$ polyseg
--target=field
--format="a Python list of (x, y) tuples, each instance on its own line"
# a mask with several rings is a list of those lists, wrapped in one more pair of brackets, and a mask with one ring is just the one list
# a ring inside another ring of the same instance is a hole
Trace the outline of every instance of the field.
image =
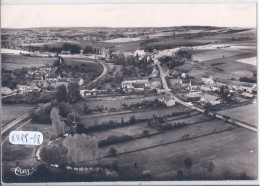
[(255, 57), (250, 57), (252, 58), (247, 58), (238, 60), (236, 61), (248, 64), (255, 65), (256, 67), (257, 63), (257, 58)]
[(120, 96), (116, 96), (118, 97), (109, 97), (96, 99), (91, 98), (87, 98), (86, 100), (86, 104), (91, 108), (93, 108), (99, 106), (107, 107), (108, 109), (113, 108), (119, 108), (124, 104), (130, 105), (133, 104), (140, 103), (144, 101), (152, 101), (159, 98), (158, 97), (158, 96), (140, 97), (132, 98), (128, 99), (130, 98), (125, 99), (127, 98)]
[(147, 126), (147, 122), (141, 122), (143, 123), (138, 123), (138, 124), (126, 127), (121, 127), (113, 129), (101, 131), (99, 132), (94, 132), (90, 134), (93, 135), (97, 137), (99, 141), (100, 140), (103, 140), (107, 138), (109, 136), (114, 135), (118, 136), (127, 135), (141, 135), (143, 134), (143, 130), (149, 130), (149, 134), (153, 134), (159, 132), (156, 129), (151, 127)]
[(49, 58), (33, 57), (29, 57), (20, 55), (10, 54), (2, 54), (2, 68), (3, 68), (7, 70), (11, 70), (25, 68), (35, 67), (39, 67), (47, 65), (51, 66), (55, 60), (55, 58)]
[[(39, 146), (31, 145), (13, 145), (8, 142), (5, 142), (2, 147), (3, 151), (2, 149), (3, 172), (8, 171), (12, 168), (14, 168), (18, 166), (21, 167), (29, 168), (33, 168), (36, 170), (37, 166), (41, 164), (41, 163), (36, 160), (35, 155), (36, 151)], [(43, 140), (43, 144), (45, 144), (49, 142), (51, 137), (52, 132), (50, 131), (53, 131), (52, 125), (44, 124), (33, 124), (29, 123), (20, 129), (22, 131), (38, 131), (42, 133), (44, 137)]]
[(188, 50), (188, 52), (192, 54), (192, 59), (200, 62), (210, 60), (219, 58), (228, 57), (244, 53), (248, 53), (251, 52), (256, 51), (256, 47), (252, 48), (248, 46), (241, 46), (241, 48), (237, 48), (236, 46), (230, 46), (229, 48), (211, 49), (200, 49)]
[(64, 57), (64, 60), (65, 64), (72, 66), (86, 65), (86, 70), (91, 71), (95, 71), (102, 72), (103, 68), (100, 64), (90, 59), (82, 58), (82, 59), (74, 57)]
[(247, 123), (252, 125), (257, 126), (257, 104), (252, 104), (248, 105), (234, 108), (232, 109), (224, 110), (218, 113), (229, 116), (236, 119)]
[(189, 109), (181, 105), (176, 105), (178, 106), (160, 108), (148, 110), (136, 110), (133, 112), (124, 113), (118, 112), (120, 113), (115, 112), (108, 114), (105, 113), (96, 117), (94, 116), (96, 115), (87, 115), (81, 116), (81, 120), (84, 125), (87, 126), (92, 126), (96, 124), (101, 124), (102, 122), (106, 122), (110, 120), (121, 122), (122, 117), (125, 120), (123, 121), (127, 121), (129, 120), (131, 116), (135, 116), (136, 119), (143, 119), (152, 118), (154, 114), (156, 116), (161, 116), (167, 114), (171, 114), (174, 112), (184, 111)]
[[(233, 131), (229, 129), (230, 125), (218, 120), (208, 122), (204, 122), (200, 124), (193, 125), (180, 129), (173, 130), (147, 138), (138, 139), (128, 142), (114, 145), (118, 151), (118, 156), (104, 158), (105, 163), (115, 161), (118, 165), (122, 175), (127, 175), (125, 179), (141, 175), (143, 170), (150, 170), (152, 175), (153, 180), (168, 180), (176, 179), (177, 171), (181, 169), (184, 173), (185, 176), (190, 174), (198, 179), (202, 177), (208, 177), (208, 173), (202, 168), (201, 163), (203, 162), (214, 161), (215, 169), (212, 175), (212, 179), (223, 179), (227, 176), (241, 175), (244, 171), (249, 176), (254, 179), (256, 178), (257, 168), (255, 162), (257, 162), (257, 138), (256, 134), (241, 128), (233, 127)], [(184, 164), (183, 162), (185, 157), (191, 157), (193, 161), (193, 165), (190, 171), (184, 168)], [(106, 156), (110, 146), (102, 148), (102, 153)], [(183, 139), (182, 136), (189, 133), (189, 139)], [(225, 175), (226, 172), (222, 170), (227, 170), (230, 175)], [(137, 162), (138, 167), (133, 166)]]
[(26, 113), (33, 108), (34, 108), (34, 105), (24, 104), (2, 104), (2, 125), (4, 125), (11, 121), (19, 116), (20, 116)]
[(126, 42), (137, 41), (141, 40), (141, 38), (115, 38), (117, 39), (106, 40), (102, 42), (116, 43), (122, 43)]

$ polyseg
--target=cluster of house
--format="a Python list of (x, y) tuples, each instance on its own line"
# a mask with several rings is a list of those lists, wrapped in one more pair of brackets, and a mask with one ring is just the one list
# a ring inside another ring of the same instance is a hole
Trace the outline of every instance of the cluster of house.
[(31, 82), (25, 85), (17, 85), (17, 88), (18, 92), (23, 93), (27, 92), (34, 91), (46, 90), (52, 88), (56, 88), (61, 85), (65, 85), (67, 87), (69, 82), (72, 80), (69, 78), (62, 78), (61, 76), (54, 73), (55, 69), (56, 68), (50, 67), (40, 67), (40, 68), (34, 71), (28, 71), (28, 75), (32, 77), (33, 79)]
[(184, 80), (180, 80), (180, 84), (186, 86), (186, 88), (189, 92), (183, 97), (184, 100), (193, 102), (194, 101), (206, 104), (208, 103), (212, 105), (216, 105), (221, 103), (221, 99), (218, 96), (206, 93), (209, 92), (219, 91), (222, 89), (226, 92), (231, 93), (229, 94), (240, 91), (240, 95), (245, 98), (252, 98), (255, 96), (257, 89), (257, 84), (239, 82), (233, 81), (234, 82), (228, 84), (223, 82), (218, 82), (214, 81), (212, 77), (208, 77), (210, 78), (201, 78), (203, 82), (195, 82), (193, 85), (192, 81), (189, 81), (189, 83), (185, 82), (182, 81)]
[(144, 91), (145, 89), (149, 89), (150, 87), (150, 83), (148, 79), (143, 79), (145, 80), (132, 80), (124, 81), (122, 82), (122, 86), (123, 90), (128, 91), (134, 90), (139, 91)]

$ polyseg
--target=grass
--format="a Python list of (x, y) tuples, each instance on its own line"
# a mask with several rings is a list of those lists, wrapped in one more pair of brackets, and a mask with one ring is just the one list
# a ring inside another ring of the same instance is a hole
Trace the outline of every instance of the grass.
[(26, 113), (32, 109), (33, 107), (34, 109), (34, 105), (24, 104), (2, 104), (2, 116), (1, 121), (2, 119), (2, 125), (4, 125), (20, 116)]
[(115, 38), (117, 39), (106, 40), (101, 42), (117, 43), (121, 43), (135, 41), (141, 40), (141, 38)]
[(26, 68), (35, 67), (40, 67), (42, 66), (49, 65), (51, 66), (56, 59), (57, 58), (49, 58), (33, 57), (29, 57), (20, 55), (10, 54), (2, 54), (2, 68), (7, 69), (5, 70), (10, 70)]
[(249, 104), (249, 105), (238, 107), (237, 107), (230, 109), (221, 111), (218, 113), (229, 116), (233, 118), (247, 123), (252, 125), (257, 126), (257, 104)]
[(115, 120), (113, 121), (121, 122), (121, 118), (123, 118), (124, 121), (128, 121), (129, 120), (131, 116), (135, 116), (136, 119), (143, 119), (152, 118), (154, 114), (156, 116), (161, 116), (167, 114), (172, 114), (173, 112), (177, 112), (186, 110), (187, 108), (181, 105), (177, 105), (172, 107), (167, 107), (150, 110), (141, 110), (137, 112), (123, 113), (115, 114), (118, 112), (114, 112), (110, 115), (109, 115), (105, 113), (96, 117), (92, 115), (89, 115), (81, 116), (81, 122), (86, 126), (92, 126), (97, 124), (101, 124), (102, 122), (106, 122), (110, 120)]
[[(241, 175), (244, 171), (253, 178), (256, 178), (257, 170), (256, 161), (257, 163), (257, 153), (250, 153), (251, 150), (256, 152), (256, 134), (241, 128), (236, 128), (233, 130), (228, 130), (230, 125), (218, 120), (214, 120), (214, 121), (193, 125), (181, 129), (169, 131), (159, 135), (156, 135), (150, 138), (143, 138), (121, 144), (114, 145), (119, 153), (134, 151), (136, 152), (119, 155), (115, 157), (105, 158), (106, 161), (116, 161), (122, 174), (130, 175), (141, 176), (143, 170), (150, 170), (154, 180), (168, 180), (176, 179), (177, 170), (181, 169), (185, 175), (188, 175), (188, 170), (184, 168), (183, 158), (190, 156), (194, 162), (191, 170), (193, 176), (196, 176), (197, 179), (202, 177), (204, 170), (199, 164), (204, 161), (213, 161), (216, 167), (212, 176), (216, 179), (221, 179), (224, 168), (229, 168), (230, 172), (235, 175)], [(180, 140), (184, 134), (190, 134), (191, 139), (192, 137), (204, 135), (190, 140), (184, 140), (166, 145), (149, 148), (145, 150), (137, 151), (136, 150)], [(109, 146), (102, 149), (102, 153), (106, 156), (109, 148)], [(133, 167), (135, 162), (138, 164), (138, 168)]]
[(82, 57), (82, 59), (74, 57), (66, 57), (65, 56), (64, 61), (66, 65), (75, 66), (86, 65), (86, 70), (91, 71), (96, 71), (100, 73), (103, 71), (103, 66), (98, 63), (90, 59), (85, 59), (85, 58), (83, 59)]
[(150, 96), (148, 97), (143, 97), (128, 99), (118, 97), (114, 98), (100, 100), (92, 99), (91, 98), (86, 100), (87, 105), (91, 108), (99, 106), (107, 107), (108, 109), (111, 108), (120, 108), (124, 103), (128, 105), (144, 102), (142, 101), (151, 101), (159, 98), (157, 97), (159, 96)]
[[(192, 54), (192, 59), (194, 60), (198, 60), (199, 62), (216, 59), (218, 58), (222, 58), (223, 56), (228, 57), (252, 51), (253, 50), (243, 49), (236, 50), (234, 49), (227, 48), (223, 49), (202, 49), (198, 50), (194, 49), (195, 50), (189, 50), (188, 52)], [(246, 46), (245, 47), (246, 49)]]
[(114, 135), (118, 136), (127, 135), (131, 135), (131, 136), (140, 134), (141, 135), (143, 134), (143, 130), (149, 130), (149, 134), (152, 134), (157, 132), (157, 130), (151, 127), (147, 126), (147, 122), (141, 122), (143, 123), (139, 123), (136, 125), (129, 126), (106, 130), (98, 132), (94, 132), (90, 134), (93, 135), (97, 137), (99, 141), (100, 140), (103, 140), (107, 138), (109, 136)]
[(254, 65), (256, 66), (257, 64), (257, 58), (255, 57), (250, 57), (252, 58), (246, 58), (244, 60), (244, 58), (236, 61), (244, 63)]
[(245, 70), (246, 68), (246, 70), (251, 72), (256, 71), (256, 66), (255, 66), (248, 64), (238, 62), (236, 61), (242, 58), (256, 57), (256, 52), (249, 52), (251, 53), (247, 53), (239, 54), (234, 56), (209, 60), (202, 62), (201, 65), (206, 66), (210, 66), (208, 65), (219, 63), (223, 63), (223, 64), (216, 66), (219, 68), (225, 71), (225, 73), (230, 74), (234, 73), (233, 72)]
[[(3, 172), (8, 171), (12, 168), (18, 167), (25, 168), (32, 168), (36, 169), (39, 164), (41, 163), (36, 160), (35, 155), (36, 151), (39, 146), (29, 145), (13, 145), (8, 142), (8, 141), (3, 144), (2, 149), (2, 162)], [(43, 135), (43, 144), (45, 144), (49, 142), (53, 131), (52, 125), (46, 124), (33, 124), (29, 123), (18, 130), (25, 131), (38, 131), (42, 133)]]

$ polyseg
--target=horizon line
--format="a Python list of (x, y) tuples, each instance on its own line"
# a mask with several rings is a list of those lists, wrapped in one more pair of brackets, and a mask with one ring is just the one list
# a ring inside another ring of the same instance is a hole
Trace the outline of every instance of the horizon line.
[(133, 26), (129, 27), (130, 26), (118, 26), (120, 27), (114, 26), (49, 26), (31, 27), (16, 27), (12, 28), (8, 27), (1, 27), (1, 29), (30, 29), (47, 28), (165, 28), (182, 27), (209, 27), (226, 28), (244, 28), (253, 29), (257, 29), (257, 27), (250, 27), (232, 26), (230, 27), (224, 26), (200, 25), (181, 25), (179, 26), (135, 26), (137, 27)]

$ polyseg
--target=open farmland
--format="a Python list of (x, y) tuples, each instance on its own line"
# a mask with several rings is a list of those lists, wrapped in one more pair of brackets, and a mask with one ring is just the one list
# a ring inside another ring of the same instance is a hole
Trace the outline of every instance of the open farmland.
[[(200, 64), (206, 67), (212, 68), (216, 71), (219, 71), (220, 68), (221, 72), (221, 73), (231, 75), (236, 72), (245, 70), (245, 69), (250, 72), (254, 72), (256, 70), (254, 65), (242, 63), (237, 61), (238, 60), (245, 58), (255, 57), (256, 56), (256, 52), (252, 52), (250, 53), (246, 53), (233, 56), (229, 57), (221, 58), (210, 60), (204, 61)], [(214, 67), (211, 66), (213, 65)], [(216, 65), (217, 64), (219, 65)]]
[(66, 65), (75, 66), (80, 66), (84, 65), (85, 66), (87, 71), (95, 71), (102, 72), (103, 68), (102, 65), (90, 59), (83, 58), (69, 57), (64, 57), (64, 61)]
[(256, 47), (250, 48), (252, 47), (246, 46), (241, 46), (241, 48), (236, 48), (236, 46), (231, 46), (228, 48), (210, 49), (200, 49), (188, 50), (189, 53), (192, 54), (192, 59), (200, 62), (210, 60), (219, 58), (223, 58), (232, 56), (240, 54), (252, 52), (256, 51)]
[(35, 107), (34, 105), (24, 104), (2, 104), (1, 111), (2, 109), (2, 125), (4, 125), (11, 121), (19, 116), (20, 116), (26, 113)]
[(182, 111), (189, 110), (187, 107), (180, 105), (175, 105), (177, 106), (160, 108), (152, 109), (147, 109), (143, 110), (143, 109), (133, 111), (133, 112), (124, 113), (118, 112), (120, 113), (115, 112), (108, 114), (104, 113), (104, 114), (100, 116), (100, 115), (96, 117), (90, 114), (91, 115), (83, 115), (81, 116), (81, 120), (85, 127), (87, 127), (101, 124), (102, 122), (106, 122), (110, 120), (114, 121), (121, 122), (122, 117), (124, 121), (128, 121), (132, 115), (133, 117), (134, 115), (135, 119), (143, 119), (152, 118), (154, 114), (156, 116), (161, 116), (167, 114), (171, 114), (174, 112), (178, 112)]
[[(240, 175), (246, 172), (248, 176), (254, 179), (256, 178), (257, 166), (256, 167), (257, 157), (256, 134), (242, 128), (234, 127), (230, 130), (231, 125), (225, 123), (219, 120), (216, 120), (208, 122), (203, 122), (199, 124), (189, 126), (184, 128), (168, 131), (162, 134), (156, 135), (149, 138), (143, 138), (124, 143), (114, 145), (118, 151), (118, 156), (105, 158), (104, 161), (116, 161), (122, 174), (129, 175), (136, 177), (140, 176), (143, 170), (150, 170), (152, 175), (152, 179), (155, 180), (167, 179), (171, 180), (176, 178), (178, 169), (181, 169), (185, 175), (190, 174), (188, 170), (184, 168), (184, 162), (185, 157), (191, 157), (193, 161), (193, 165), (190, 172), (192, 176), (198, 178), (206, 176), (201, 165), (202, 162), (213, 161), (215, 166), (215, 168), (212, 177), (218, 179), (224, 179), (223, 169), (228, 169), (231, 175)], [(107, 154), (109, 147), (102, 148), (102, 153)], [(189, 139), (183, 139), (182, 136), (189, 133)], [(134, 163), (137, 163), (138, 168), (134, 168)]]
[(255, 57), (250, 57), (252, 58), (247, 58), (238, 60), (236, 61), (248, 64), (255, 65), (256, 67), (257, 63), (257, 58)]
[[(19, 166), (24, 167), (28, 167), (36, 169), (39, 164), (40, 166), (40, 162), (36, 160), (35, 155), (36, 151), (39, 146), (31, 145), (13, 145), (9, 143), (4, 143), (2, 152), (3, 158), (2, 160), (5, 162), (2, 167), (4, 171), (8, 171), (12, 168), (16, 167), (17, 165), (18, 160), (19, 162)], [(20, 130), (23, 131), (38, 131), (42, 133), (44, 137), (43, 140), (43, 144), (47, 144), (51, 139), (53, 129), (52, 125), (46, 124), (35, 124), (29, 123), (21, 128)]]
[(87, 105), (91, 108), (93, 108), (99, 106), (106, 107), (107, 109), (114, 108), (118, 108), (122, 107), (123, 104), (131, 105), (132, 104), (140, 103), (144, 101), (152, 101), (159, 98), (158, 97), (158, 96), (139, 97), (135, 98), (128, 98), (120, 96), (116, 96), (118, 97), (110, 97), (97, 99), (87, 98), (86, 101)]
[(247, 123), (251, 125), (257, 126), (257, 104), (249, 104), (249, 105), (238, 107), (226, 110), (220, 111), (219, 113), (241, 121)]
[(141, 135), (143, 134), (143, 130), (148, 130), (150, 135), (158, 132), (155, 128), (147, 126), (147, 122), (142, 122), (135, 125), (131, 125), (126, 127), (120, 127), (113, 129), (104, 130), (99, 132), (94, 132), (90, 134), (96, 136), (99, 140), (103, 140), (112, 135), (119, 136), (126, 135), (130, 135), (132, 136), (137, 135)]
[(7, 70), (11, 70), (25, 68), (35, 67), (39, 67), (47, 65), (52, 66), (52, 65), (55, 60), (55, 58), (49, 58), (33, 57), (29, 57), (20, 55), (10, 54), (2, 54), (2, 68), (6, 69)]
[(106, 40), (101, 42), (117, 43), (121, 43), (133, 41), (138, 41), (142, 39), (140, 38), (115, 38), (117, 39)]

